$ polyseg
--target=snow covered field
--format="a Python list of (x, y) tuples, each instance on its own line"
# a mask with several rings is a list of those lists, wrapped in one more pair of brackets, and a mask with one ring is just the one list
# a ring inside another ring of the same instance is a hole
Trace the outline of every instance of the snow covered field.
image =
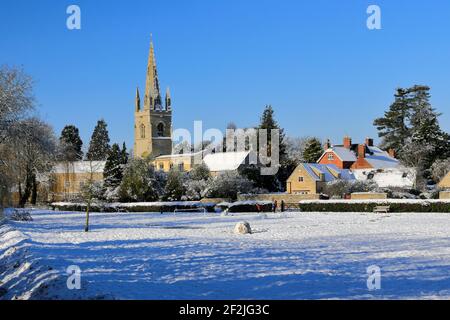
[[(450, 213), (418, 213), (379, 215), (368, 213), (295, 213), (259, 215), (255, 214), (237, 214), (233, 216), (193, 213), (164, 214), (146, 213), (94, 213), (91, 217), (91, 232), (83, 233), (84, 214), (67, 212), (34, 211), (32, 222), (11, 222), (0, 227), (0, 285), (3, 289), (3, 299), (20, 298), (207, 299), (314, 299), (429, 298), (450, 298)], [(66, 267), (77, 264), (82, 270), (82, 290), (67, 290), (66, 285)], [(367, 289), (367, 266), (376, 265), (381, 268), (381, 289), (373, 292)], [(233, 225), (242, 220), (250, 221), (254, 233), (250, 235), (233, 235)]]

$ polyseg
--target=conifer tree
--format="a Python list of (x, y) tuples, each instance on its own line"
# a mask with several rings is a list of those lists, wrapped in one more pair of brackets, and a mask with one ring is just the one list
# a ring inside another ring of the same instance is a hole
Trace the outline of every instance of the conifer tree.
[(390, 105), (389, 110), (385, 112), (384, 117), (375, 119), (374, 124), (379, 132), (379, 137), (382, 137), (381, 147), (387, 149), (393, 148), (399, 155), (403, 146), (410, 135), (409, 121), (411, 114), (411, 108), (408, 102), (408, 90), (400, 88), (396, 91), (394, 102)]
[(83, 143), (80, 137), (78, 128), (73, 125), (66, 125), (63, 129), (59, 140), (60, 142), (60, 149), (59, 156), (60, 160), (65, 161), (77, 161), (82, 159), (83, 157), (82, 147)]
[(317, 161), (323, 153), (324, 151), (320, 141), (316, 138), (312, 138), (310, 139), (309, 139), (303, 152), (303, 158), (305, 162), (309, 163), (313, 163), (317, 162)]
[(106, 160), (110, 148), (109, 144), (110, 140), (106, 122), (102, 119), (97, 122), (97, 124), (92, 135), (90, 142), (89, 149), (86, 155), (87, 160), (94, 161), (101, 161)]
[(270, 157), (272, 148), (271, 134), (271, 130), (275, 129), (279, 130), (279, 162), (280, 166), (276, 175), (272, 177), (269, 176), (261, 177), (260, 181), (255, 181), (258, 187), (264, 188), (270, 191), (284, 191), (285, 183), (295, 166), (295, 165), (289, 158), (286, 151), (285, 136), (284, 129), (279, 126), (274, 116), (274, 111), (271, 105), (267, 105), (262, 115), (260, 124), (258, 129), (267, 129), (267, 152), (259, 146), (259, 151), (266, 154)]
[(114, 143), (112, 146), (105, 164), (104, 172), (105, 186), (107, 188), (114, 188), (119, 186), (122, 180), (123, 176), (124, 163), (123, 162), (123, 155), (118, 144)]

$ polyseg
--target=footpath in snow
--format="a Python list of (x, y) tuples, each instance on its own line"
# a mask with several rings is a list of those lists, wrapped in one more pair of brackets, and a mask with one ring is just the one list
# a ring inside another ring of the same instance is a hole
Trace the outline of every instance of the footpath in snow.
[[(0, 286), (9, 290), (0, 299), (22, 298), (51, 299), (58, 298), (113, 299), (345, 299), (450, 298), (450, 213), (394, 213), (386, 215), (369, 213), (325, 213), (237, 214), (230, 216), (196, 213), (94, 213), (91, 217), (91, 232), (83, 233), (84, 214), (46, 211), (34, 211), (32, 222), (12, 222), (0, 228)], [(66, 286), (67, 266), (76, 265), (81, 269), (81, 290), (68, 290)], [(369, 291), (367, 287), (367, 268), (374, 265), (381, 267), (381, 290)], [(249, 221), (254, 233), (250, 235), (234, 235), (233, 226), (241, 220)]]

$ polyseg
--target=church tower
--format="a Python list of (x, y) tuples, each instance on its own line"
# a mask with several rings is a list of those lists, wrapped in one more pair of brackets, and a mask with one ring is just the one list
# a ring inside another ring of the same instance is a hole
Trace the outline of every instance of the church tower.
[(164, 106), (161, 97), (155, 57), (153, 43), (151, 39), (147, 68), (146, 84), (143, 107), (141, 105), (139, 89), (137, 88), (135, 101), (134, 154), (136, 157), (147, 158), (145, 157), (154, 158), (161, 155), (170, 155), (172, 151), (172, 111), (170, 93), (167, 88)]

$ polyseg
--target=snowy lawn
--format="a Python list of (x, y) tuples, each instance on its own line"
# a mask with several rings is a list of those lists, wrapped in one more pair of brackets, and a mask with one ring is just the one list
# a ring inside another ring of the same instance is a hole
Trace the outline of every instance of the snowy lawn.
[[(22, 259), (34, 259), (36, 264), (48, 266), (64, 280), (57, 288), (49, 287), (46, 294), (35, 298), (46, 297), (73, 298), (75, 293), (65, 288), (66, 267), (77, 264), (82, 270), (82, 289), (76, 292), (78, 298), (152, 299), (323, 299), (346, 298), (357, 299), (386, 298), (450, 298), (450, 213), (394, 213), (387, 215), (368, 213), (295, 213), (259, 215), (255, 214), (237, 214), (223, 217), (217, 214), (187, 213), (168, 214), (146, 213), (95, 213), (91, 215), (91, 232), (83, 233), (84, 214), (73, 213), (34, 211), (32, 222), (10, 222), (11, 226), (23, 235), (14, 234), (29, 251)], [(376, 265), (381, 268), (381, 289), (373, 292), (367, 289), (367, 266)], [(22, 286), (14, 284), (27, 273), (14, 275), (2, 280), (2, 267), (0, 263), (0, 278), (10, 295)], [(234, 235), (233, 230), (236, 223), (243, 220), (249, 221), (254, 233), (250, 235)], [(10, 245), (0, 243), (0, 262)]]

